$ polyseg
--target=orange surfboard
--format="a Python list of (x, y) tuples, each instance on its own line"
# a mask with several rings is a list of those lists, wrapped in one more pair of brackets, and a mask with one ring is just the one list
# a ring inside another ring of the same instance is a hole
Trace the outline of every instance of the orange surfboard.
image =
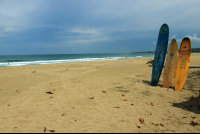
[(166, 61), (164, 69), (163, 82), (163, 87), (169, 88), (169, 87), (171, 84), (174, 77), (175, 72), (177, 64), (178, 56), (178, 45), (176, 40), (174, 39), (173, 39), (170, 44), (167, 54)]
[(187, 76), (189, 68), (191, 56), (191, 47), (192, 45), (190, 39), (187, 37), (186, 37), (182, 40), (179, 52), (178, 60), (177, 65), (175, 79), (175, 90), (180, 92), (183, 87), (185, 83)]

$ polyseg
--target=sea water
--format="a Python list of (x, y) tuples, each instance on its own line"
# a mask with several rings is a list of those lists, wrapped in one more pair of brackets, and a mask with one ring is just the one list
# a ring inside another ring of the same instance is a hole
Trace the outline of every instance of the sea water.
[(154, 57), (154, 53), (110, 53), (106, 54), (54, 54), (36, 55), (0, 55), (0, 67), (20, 66), (34, 65), (51, 64), (63, 63), (80, 62), (94, 61), (105, 60), (111, 60), (128, 59), (133, 59), (149, 57)]

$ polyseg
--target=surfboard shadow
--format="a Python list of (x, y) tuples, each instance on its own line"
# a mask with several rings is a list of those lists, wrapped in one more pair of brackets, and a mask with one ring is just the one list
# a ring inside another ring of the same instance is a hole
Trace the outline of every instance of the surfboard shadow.
[(197, 98), (190, 99), (186, 101), (178, 103), (175, 105), (171, 105), (174, 107), (181, 108), (181, 109), (189, 111), (195, 113), (200, 114), (200, 107), (198, 106), (198, 102), (200, 99), (199, 97), (195, 97)]
[[(187, 90), (196, 94), (197, 93), (199, 92), (200, 75), (200, 70), (196, 70), (196, 71), (189, 72), (185, 83), (186, 87), (186, 88), (181, 89), (183, 90)], [(185, 98), (189, 100), (179, 103), (176, 104), (178, 105), (173, 105), (173, 107), (176, 107), (186, 110), (199, 114), (200, 114), (200, 107), (199, 107), (200, 105), (198, 104), (200, 100), (200, 97), (196, 97), (192, 99), (188, 97), (189, 98)]]
[(175, 92), (175, 87), (174, 86), (170, 86), (169, 89), (173, 89)]
[[(142, 80), (143, 83), (146, 84), (150, 85), (151, 87), (151, 81), (146, 80)], [(158, 82), (157, 86), (163, 87), (163, 85), (159, 83)]]

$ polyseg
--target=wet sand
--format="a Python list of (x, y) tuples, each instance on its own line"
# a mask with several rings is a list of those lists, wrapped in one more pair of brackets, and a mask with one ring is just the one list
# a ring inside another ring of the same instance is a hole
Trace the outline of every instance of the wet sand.
[[(131, 59), (87, 62), (72, 63), (41, 65), (24, 66), (16, 67), (0, 67), (0, 132), (31, 133), (38, 133), (44, 132), (44, 126), (46, 129), (45, 133), (51, 130), (60, 133), (69, 132), (80, 133), (87, 133), (91, 132), (98, 133), (110, 133), (115, 132), (119, 133), (126, 132), (132, 133), (145, 132), (157, 132), (196, 133), (200, 132), (200, 125), (190, 125), (191, 121), (196, 122), (200, 124), (200, 110), (198, 107), (198, 102), (200, 86), (200, 68), (190, 68), (185, 86), (181, 91), (174, 91), (174, 81), (169, 89), (163, 88), (163, 73), (158, 84), (156, 87), (150, 86), (152, 69), (146, 62), (154, 58), (142, 58), (140, 59)], [(195, 54), (191, 56), (191, 65), (200, 65), (200, 54)], [(142, 123), (138, 120), (141, 118), (145, 121)]]

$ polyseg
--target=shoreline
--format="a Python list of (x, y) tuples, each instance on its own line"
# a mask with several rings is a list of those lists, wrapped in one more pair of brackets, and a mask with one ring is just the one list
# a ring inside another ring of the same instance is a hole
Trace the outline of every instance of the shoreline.
[[(107, 61), (120, 60), (126, 60), (130, 59), (130, 60), (134, 59), (147, 58), (153, 58), (151, 57), (137, 57), (133, 58), (129, 58), (125, 59), (127, 58), (115, 59), (110, 58), (112, 59), (102, 60), (87, 61), (79, 61), (75, 62), (71, 61), (73, 62), (68, 62), (56, 63), (49, 63), (39, 64), (25, 65), (18, 65), (21, 66), (25, 66), (40, 65), (44, 65), (59, 64), (72, 63), (87, 62), (103, 61)], [(0, 66), (0, 68), (3, 67), (16, 67), (14, 66)], [(13, 63), (11, 62), (9, 62), (7, 63), (7, 62), (3, 64), (7, 64), (10, 63), (9, 64), (9, 65)], [(50, 62), (51, 60), (45, 60), (48, 62), (49, 61)], [(33, 62), (38, 62), (36, 61), (31, 61)], [(29, 62), (30, 62), (30, 61), (26, 61)], [(52, 61), (54, 61), (53, 59)]]
[[(150, 57), (137, 57), (137, 56), (134, 58), (129, 58), (125, 59), (127, 58), (117, 59), (113, 59), (116, 60), (127, 60), (138, 59), (142, 59), (145, 58), (143, 59), (147, 58), (151, 58), (149, 59), (154, 58), (154, 56)], [(43, 64), (32, 64), (35, 65), (44, 65), (49, 64), (47, 65), (56, 64), (62, 64), (62, 63), (45, 63)], [(63, 64), (65, 63), (72, 63), (87, 62), (94, 62), (92, 61), (79, 61), (75, 62), (63, 62)], [(93, 60), (96, 61), (108, 61), (113, 60), (112, 57), (111, 59), (103, 60)], [(0, 68), (3, 67), (16, 67), (14, 66), (0, 66)], [(33, 66), (31, 65), (18, 65), (21, 66)], [(200, 53), (193, 53), (190, 55), (199, 54), (200, 54)], [(9, 64), (12, 64), (12, 62), (9, 62)], [(7, 64), (7, 63), (8, 62), (4, 63)], [(46, 61), (48, 61), (47, 59)]]

